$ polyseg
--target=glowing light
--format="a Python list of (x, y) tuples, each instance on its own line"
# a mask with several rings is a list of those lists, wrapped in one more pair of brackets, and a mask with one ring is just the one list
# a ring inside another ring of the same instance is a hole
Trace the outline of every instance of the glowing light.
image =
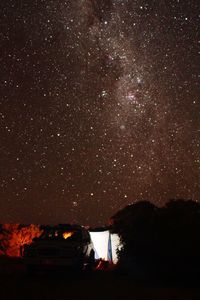
[(66, 239), (67, 239), (73, 235), (75, 233), (73, 232), (64, 232), (63, 234), (63, 238)]

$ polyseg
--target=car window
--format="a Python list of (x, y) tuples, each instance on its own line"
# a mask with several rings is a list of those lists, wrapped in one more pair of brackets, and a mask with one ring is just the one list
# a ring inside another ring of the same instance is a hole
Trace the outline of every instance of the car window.
[(68, 241), (68, 240), (72, 241), (76, 241), (81, 239), (81, 231), (79, 230), (67, 230), (51, 229), (53, 230), (49, 230), (45, 232), (44, 232), (40, 238), (40, 239), (51, 240), (64, 240)]

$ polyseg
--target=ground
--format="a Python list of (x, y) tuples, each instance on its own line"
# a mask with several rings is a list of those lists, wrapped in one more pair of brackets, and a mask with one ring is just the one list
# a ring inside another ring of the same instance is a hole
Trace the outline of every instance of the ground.
[(196, 286), (161, 284), (137, 281), (130, 276), (119, 274), (109, 271), (96, 271), (92, 273), (74, 274), (55, 272), (42, 272), (31, 276), (26, 273), (23, 267), (18, 265), (17, 267), (12, 264), (8, 267), (4, 263), (4, 267), (1, 267), (0, 278), (1, 285), (0, 298), (1, 300), (14, 299), (12, 300), (24, 299), (29, 300), (50, 299), (85, 299), (90, 300), (107, 299), (126, 300), (130, 299), (139, 300), (143, 299), (152, 300), (162, 299), (163, 300), (187, 300), (185, 299), (191, 300), (200, 299), (200, 287)]

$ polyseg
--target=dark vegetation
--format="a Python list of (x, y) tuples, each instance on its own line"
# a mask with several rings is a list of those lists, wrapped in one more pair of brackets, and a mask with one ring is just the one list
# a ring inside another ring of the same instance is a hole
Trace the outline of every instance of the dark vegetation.
[(130, 273), (134, 276), (138, 278), (169, 281), (178, 280), (184, 282), (193, 281), (199, 281), (200, 269), (200, 204), (190, 200), (172, 200), (163, 207), (159, 208), (147, 201), (140, 202), (126, 207), (117, 213), (112, 218), (112, 229), (119, 234), (124, 245), (123, 249), (119, 253), (119, 270)]

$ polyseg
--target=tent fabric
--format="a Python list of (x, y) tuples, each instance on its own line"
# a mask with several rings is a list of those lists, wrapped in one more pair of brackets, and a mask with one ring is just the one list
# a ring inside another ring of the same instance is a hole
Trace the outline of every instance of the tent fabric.
[(100, 232), (90, 232), (91, 239), (93, 243), (95, 251), (95, 259), (100, 259), (100, 258), (104, 260), (108, 260), (108, 251), (109, 235), (110, 235), (108, 230)]
[(111, 234), (108, 229), (104, 231), (90, 231), (91, 240), (92, 240), (94, 246), (95, 252), (95, 259), (101, 259), (112, 262), (116, 264), (118, 260), (117, 255), (117, 249), (120, 249), (121, 247), (120, 239), (118, 235), (116, 234)]

